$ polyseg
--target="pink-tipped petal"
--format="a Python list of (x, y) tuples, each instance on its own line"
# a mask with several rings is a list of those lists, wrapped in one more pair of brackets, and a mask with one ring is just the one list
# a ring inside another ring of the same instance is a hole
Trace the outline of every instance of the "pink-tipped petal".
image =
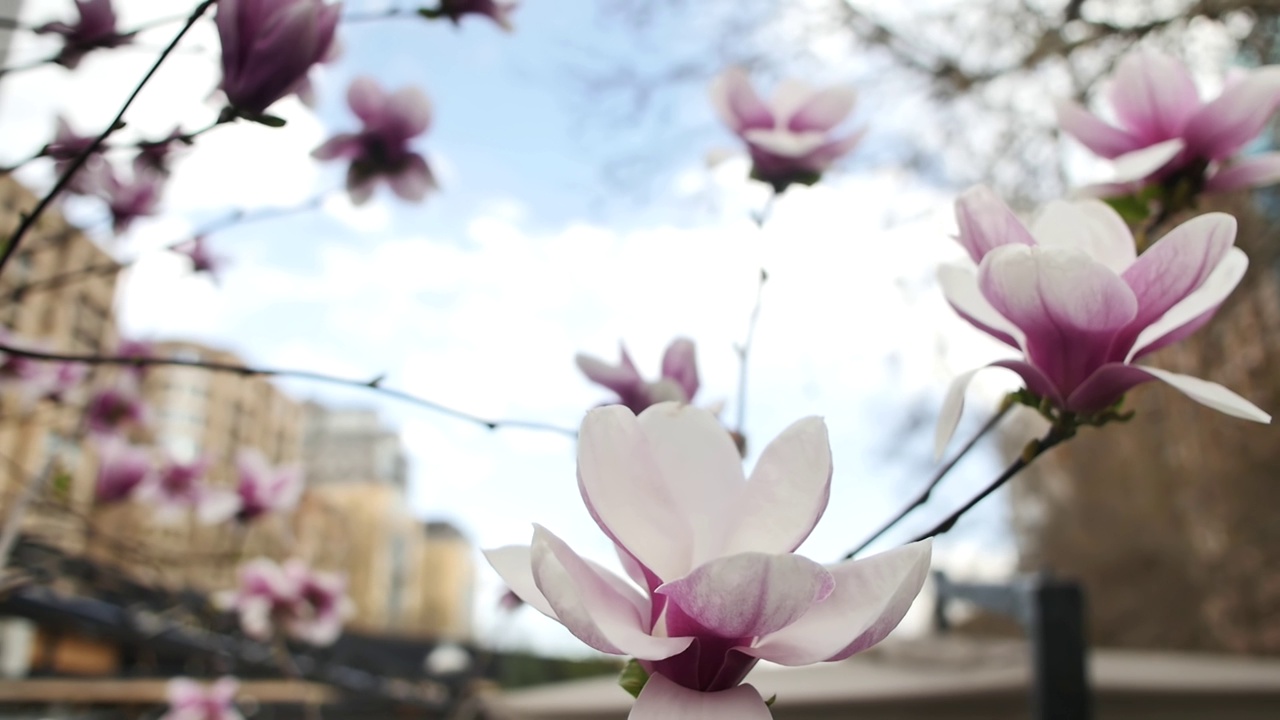
[(945, 299), (960, 316), (983, 332), (1012, 347), (1021, 349), (1023, 337), (1022, 332), (999, 313), (981, 293), (976, 272), (971, 266), (947, 263), (938, 267), (938, 279)]
[(721, 637), (731, 638), (756, 637), (777, 631), (793, 623), (831, 593), (834, 582), (830, 573), (818, 563), (798, 555), (749, 552), (718, 558), (700, 566), (687, 576), (660, 586), (654, 593), (664, 595), (701, 626)]
[[(655, 458), (651, 443), (636, 417), (624, 406), (608, 406), (590, 411), (583, 422), (579, 436), (578, 463), (579, 487), (585, 503), (602, 530), (660, 578), (680, 578), (692, 568), (693, 531), (687, 514), (678, 511), (684, 506), (684, 489), (669, 484)], [(721, 429), (719, 434), (727, 438), (727, 434)]]
[(1280, 66), (1266, 66), (1250, 73), (1243, 80), (1228, 88), (1216, 99), (1202, 107), (1188, 122), (1183, 135), (1191, 151), (1203, 159), (1216, 160), (1231, 156), (1260, 134), (1280, 102)]
[(1097, 155), (1109, 159), (1123, 155), (1141, 147), (1142, 142), (1128, 132), (1108, 124), (1077, 103), (1060, 100), (1055, 106), (1059, 127)]
[(686, 338), (678, 338), (669, 345), (664, 354), (662, 362), (662, 376), (676, 383), (682, 390), (686, 402), (692, 400), (696, 394), (699, 387), (699, 380), (694, 342)]
[(844, 659), (881, 641), (900, 623), (921, 589), (929, 571), (932, 540), (923, 540), (863, 559), (846, 561), (829, 568), (836, 585), (829, 596), (794, 623), (759, 640), (754, 647), (744, 650), (747, 654), (784, 665), (795, 666)]
[(1154, 322), (1204, 283), (1221, 262), (1234, 243), (1237, 227), (1235, 218), (1224, 213), (1216, 212), (1196, 217), (1179, 225), (1159, 240), (1123, 273), (1122, 278), (1132, 289), (1138, 301), (1138, 311), (1133, 323), (1139, 332)]
[(1082, 251), (1117, 274), (1121, 273), (1133, 263), (1136, 257), (1135, 241), (1126, 223), (1109, 205), (1097, 200), (1085, 200), (1076, 202), (1052, 201), (1041, 210), (1032, 228), (1032, 234), (1040, 247), (1074, 248)]
[(348, 105), (356, 116), (363, 122), (367, 124), (378, 124), (383, 118), (388, 99), (386, 94), (375, 79), (368, 76), (359, 76), (348, 86), (347, 97)]
[(1208, 322), (1221, 304), (1235, 288), (1243, 278), (1248, 266), (1248, 257), (1240, 248), (1232, 247), (1206, 280), (1195, 290), (1171, 308), (1155, 322), (1143, 329), (1134, 342), (1126, 361), (1142, 357), (1188, 336)]
[(583, 354), (577, 354), (575, 361), (579, 368), (588, 379), (621, 395), (633, 392), (639, 387), (643, 385), (644, 381), (635, 368), (628, 360), (617, 366), (611, 365), (597, 358)]
[(724, 123), (732, 130), (739, 133), (752, 128), (765, 128), (772, 127), (774, 123), (773, 115), (752, 87), (750, 79), (742, 68), (729, 68), (711, 83), (710, 94), (713, 106)]
[(628, 716), (628, 720), (772, 720), (770, 710), (756, 689), (750, 685), (740, 685), (731, 689), (717, 692), (702, 692), (683, 687), (669, 680), (659, 673), (655, 673), (647, 681)]
[(856, 98), (856, 93), (851, 87), (837, 86), (816, 92), (798, 106), (787, 121), (787, 128), (794, 132), (816, 131), (825, 133), (843, 121), (852, 111)]
[(810, 534), (827, 507), (832, 473), (832, 460), (827, 428), (822, 418), (810, 417), (795, 422), (769, 443), (759, 458), (742, 494), (736, 520), (725, 547), (724, 553), (750, 552), (787, 553), (794, 551)]
[(1141, 370), (1170, 385), (1196, 402), (1229, 416), (1266, 424), (1271, 423), (1271, 416), (1244, 398), (1219, 384), (1191, 376), (1174, 373), (1156, 368), (1142, 367)]
[(1128, 54), (1118, 65), (1108, 96), (1113, 108), (1123, 124), (1146, 144), (1162, 141), (1177, 136), (1201, 105), (1194, 82), (1182, 62), (1168, 55), (1148, 50)]
[(641, 615), (634, 600), (621, 593), (619, 584), (608, 580), (551, 532), (536, 524), (531, 551), (533, 574), (536, 584), (562, 624), (584, 643), (602, 652), (632, 656), (645, 660), (661, 660), (686, 650), (693, 638), (655, 637), (647, 633), (649, 618)]
[(495, 549), (482, 551), (485, 558), (511, 591), (524, 602), (550, 618), (558, 620), (554, 610), (538, 588), (534, 578), (532, 567), (531, 548), (526, 546), (505, 546)]
[(1226, 192), (1236, 190), (1268, 186), (1280, 182), (1280, 153), (1273, 152), (1233, 161), (1215, 170), (1208, 178), (1205, 185), (1205, 192)]
[(975, 263), (979, 263), (993, 249), (1009, 244), (1034, 245), (1035, 239), (1013, 212), (992, 190), (982, 184), (967, 189), (956, 201), (955, 210), (959, 233), (958, 239)]

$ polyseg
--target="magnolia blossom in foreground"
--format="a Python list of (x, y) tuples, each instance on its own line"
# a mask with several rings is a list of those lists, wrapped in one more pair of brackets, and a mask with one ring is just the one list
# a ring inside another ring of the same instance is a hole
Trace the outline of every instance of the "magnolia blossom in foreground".
[(832, 469), (827, 431), (823, 420), (811, 417), (794, 423), (765, 448), (749, 478), (745, 478), (737, 449), (710, 412), (678, 403), (660, 403), (636, 416), (620, 405), (591, 410), (581, 426), (578, 456), (579, 489), (592, 518), (615, 544), (624, 567), (638, 588), (575, 552), (547, 529), (535, 525), (532, 547), (510, 546), (486, 552), (486, 557), (514, 593), (598, 651), (636, 657), (651, 676), (630, 714), (632, 720), (698, 718), (768, 718), (770, 713), (755, 688), (739, 685), (760, 659), (791, 666), (841, 660), (876, 644), (898, 625), (921, 588), (929, 567), (931, 541), (918, 542), (873, 557), (824, 566), (792, 553), (807, 538), (827, 506)]
[(108, 437), (99, 442), (97, 446), (99, 461), (95, 490), (96, 501), (100, 504), (111, 504), (124, 501), (131, 498), (138, 487), (150, 479), (155, 471), (155, 466), (149, 449), (130, 444), (116, 437)]
[[(943, 265), (938, 276), (947, 300), (965, 320), (998, 340), (1020, 350), (1025, 360), (1001, 360), (990, 366), (1007, 368), (1020, 375), (1029, 391), (1052, 402), (1060, 410), (1087, 415), (1108, 409), (1134, 386), (1153, 380), (1164, 381), (1194, 400), (1229, 415), (1267, 423), (1271, 417), (1225, 387), (1201, 379), (1133, 364), (1144, 356), (1184, 338), (1207, 323), (1243, 276), (1249, 260), (1235, 245), (1236, 219), (1220, 212), (1195, 217), (1172, 230), (1139, 257), (1135, 253), (1135, 240), (1119, 214), (1100, 201), (1054, 202), (1045, 207), (1030, 231), (992, 191), (980, 186), (963, 193), (956, 206), (960, 241), (976, 265)], [(965, 389), (976, 370), (958, 376), (949, 390), (938, 429), (937, 450), (941, 452), (959, 420)]]
[(121, 34), (117, 29), (117, 19), (112, 0), (76, 0), (75, 4), (79, 17), (76, 23), (52, 22), (36, 28), (35, 33), (61, 35), (64, 39), (64, 45), (55, 62), (73, 70), (88, 52), (95, 49), (116, 47), (129, 43), (133, 37), (133, 33)]
[(778, 85), (769, 103), (757, 96), (744, 69), (734, 67), (713, 81), (710, 92), (713, 105), (724, 123), (747, 144), (752, 162), (752, 177), (769, 184), (779, 193), (793, 183), (812, 185), (839, 159), (852, 150), (863, 137), (863, 129), (838, 137), (832, 132), (853, 110), (856, 92), (847, 87), (815, 89), (799, 81), (787, 80)]
[(345, 159), (350, 161), (347, 177), (347, 188), (353, 203), (359, 206), (369, 199), (380, 180), (384, 180), (400, 198), (413, 202), (421, 201), (429, 191), (437, 187), (434, 177), (425, 159), (410, 148), (409, 141), (426, 131), (430, 125), (432, 112), (430, 102), (424, 93), (416, 87), (406, 87), (388, 94), (370, 77), (359, 77), (350, 84), (347, 95), (349, 106), (364, 124), (361, 132), (336, 135), (314, 150), (312, 155), (320, 160)]
[(294, 93), (306, 94), (308, 90), (307, 74), (313, 66), (328, 59), (334, 48), (334, 38), (341, 11), (341, 3), (327, 4), (322, 0), (219, 0), (215, 19), (222, 49), (221, 57), (223, 76), (221, 87), (231, 107), (250, 116), (260, 116), (277, 100)]
[(311, 571), (302, 560), (292, 559), (280, 565), (267, 558), (257, 558), (241, 567), (239, 589), (219, 595), (218, 603), (237, 612), (243, 632), (250, 637), (260, 640), (269, 640), (277, 631), (301, 642), (317, 646), (330, 645), (338, 638), (345, 622), (354, 612), (354, 605), (346, 593), (346, 577), (340, 574)]
[(516, 8), (516, 2), (504, 2), (497, 0), (440, 0), (439, 7), (433, 10), (424, 10), (423, 14), (434, 17), (444, 17), (450, 19), (455, 25), (459, 24), (462, 18), (467, 15), (476, 15), (488, 18), (505, 30), (509, 32), (514, 28), (509, 17)]
[(190, 679), (179, 677), (171, 680), (167, 687), (169, 710), (158, 720), (243, 720), (243, 716), (235, 707), (235, 698), (239, 691), (239, 684), (234, 678), (224, 677), (207, 686)]
[(174, 245), (169, 249), (188, 258), (191, 262), (193, 273), (206, 273), (216, 282), (226, 261), (225, 257), (215, 254), (209, 249), (206, 236), (200, 235), (187, 241)]
[(288, 465), (272, 468), (260, 452), (253, 449), (243, 449), (237, 455), (236, 461), (238, 474), (237, 494), (238, 504), (234, 516), (245, 523), (267, 513), (291, 510), (298, 504), (303, 488), (303, 478), (301, 468), (296, 465)]
[(677, 338), (669, 345), (664, 353), (660, 380), (648, 382), (640, 374), (629, 355), (624, 345), (620, 345), (621, 359), (619, 365), (611, 365), (597, 358), (583, 354), (576, 355), (575, 361), (582, 372), (592, 381), (614, 392), (617, 396), (616, 403), (626, 406), (634, 413), (639, 413), (657, 403), (665, 401), (691, 402), (699, 387), (699, 380), (694, 342), (686, 338)]
[(1280, 181), (1280, 153), (1268, 153), (1246, 158), (1237, 157), (1243, 148), (1260, 134), (1280, 103), (1280, 66), (1266, 66), (1245, 72), (1238, 78), (1228, 82), (1222, 93), (1209, 103), (1201, 99), (1189, 71), (1179, 60), (1156, 51), (1142, 50), (1129, 54), (1119, 63), (1107, 96), (1118, 123), (1112, 126), (1074, 102), (1060, 102), (1056, 107), (1060, 127), (1095, 153), (1116, 163), (1117, 178), (1111, 183), (1090, 189), (1103, 196), (1129, 194), (1146, 185), (1178, 179), (1189, 173), (1195, 189), (1213, 192), (1266, 185)]

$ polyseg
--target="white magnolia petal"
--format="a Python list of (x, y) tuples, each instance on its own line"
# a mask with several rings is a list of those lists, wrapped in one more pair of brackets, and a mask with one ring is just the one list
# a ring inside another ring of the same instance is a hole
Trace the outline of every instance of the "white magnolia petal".
[(755, 551), (770, 553), (793, 552), (808, 536), (827, 507), (832, 473), (832, 460), (827, 428), (822, 418), (812, 417), (796, 421), (765, 447), (751, 474), (737, 510), (737, 517), (724, 549), (725, 554)]
[(1040, 211), (1031, 232), (1041, 247), (1058, 247), (1079, 249), (1118, 274), (1136, 260), (1136, 248), (1133, 236), (1124, 220), (1107, 204), (1097, 200), (1084, 200), (1075, 202), (1052, 201)]
[(1270, 423), (1271, 416), (1247, 400), (1221, 385), (1195, 377), (1144, 366), (1139, 369), (1174, 387), (1192, 400), (1225, 414), (1235, 417), (1261, 423)]
[(939, 413), (938, 424), (935, 432), (934, 451), (934, 457), (935, 461), (941, 458), (959, 423), (963, 411), (965, 391), (975, 375), (984, 367), (965, 372), (953, 379), (949, 387), (941, 409)]
[(1144, 180), (1165, 166), (1185, 150), (1185, 142), (1178, 137), (1121, 155), (1112, 160), (1110, 184), (1123, 184)]
[(773, 155), (791, 158), (805, 157), (817, 150), (826, 142), (826, 134), (819, 132), (794, 132), (783, 129), (752, 129), (744, 132), (743, 137), (752, 145)]
[(531, 551), (530, 547), (513, 545), (482, 551), (483, 555), (511, 591), (524, 602), (550, 618), (558, 620), (554, 610), (538, 588), (533, 575)]
[(752, 685), (742, 685), (719, 692), (702, 692), (686, 688), (669, 680), (659, 673), (654, 673), (647, 681), (628, 716), (629, 720), (771, 720), (771, 712), (757, 690)]
[(939, 265), (938, 278), (943, 294), (950, 305), (967, 320), (998, 339), (1017, 348), (1025, 350), (1024, 333), (996, 310), (981, 292), (977, 275), (972, 266), (955, 263)]
[(1242, 280), (1248, 266), (1248, 255), (1238, 247), (1232, 247), (1218, 265), (1197, 289), (1189, 294), (1168, 310), (1158, 319), (1140, 332), (1125, 362), (1131, 362), (1138, 353), (1222, 303)]

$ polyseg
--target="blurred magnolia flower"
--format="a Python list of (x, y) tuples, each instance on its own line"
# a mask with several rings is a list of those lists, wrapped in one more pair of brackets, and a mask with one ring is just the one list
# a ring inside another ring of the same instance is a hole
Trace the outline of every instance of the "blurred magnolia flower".
[[(154, 346), (148, 342), (123, 339), (118, 342), (115, 352), (116, 357), (127, 358), (148, 359), (154, 357)], [(122, 366), (122, 370), (132, 376), (135, 381), (141, 380), (146, 374), (148, 366), (142, 364)]]
[(51, 362), (46, 364), (44, 397), (54, 402), (63, 403), (71, 401), (72, 397), (79, 395), (78, 391), (82, 386), (85, 379), (88, 375), (89, 368), (84, 364), (68, 362)]
[(770, 102), (766, 103), (757, 94), (744, 70), (734, 66), (712, 81), (710, 92), (712, 102), (721, 119), (747, 145), (752, 161), (752, 177), (769, 184), (778, 194), (794, 183), (810, 185), (818, 181), (834, 162), (852, 150), (862, 138), (865, 130), (859, 130), (839, 138), (831, 133), (852, 111), (855, 100), (855, 92), (849, 87), (835, 87), (819, 90), (798, 81), (787, 80), (778, 85)]
[(184, 518), (188, 510), (195, 510), (197, 519), (203, 524), (209, 525), (222, 522), (234, 516), (239, 507), (239, 502), (235, 493), (223, 489), (210, 487), (204, 480), (212, 461), (203, 457), (186, 464), (170, 458), (138, 488), (135, 496), (138, 501), (150, 505), (154, 509), (156, 518), (163, 522), (174, 522)]
[[(977, 265), (943, 265), (938, 272), (945, 298), (961, 316), (983, 332), (1021, 351), (1025, 359), (997, 361), (990, 366), (1006, 368), (1021, 376), (1028, 390), (1061, 410), (1088, 416), (1111, 408), (1132, 387), (1153, 380), (1162, 380), (1196, 401), (1231, 416), (1267, 423), (1271, 417), (1228, 389), (1205, 380), (1134, 364), (1138, 359), (1186, 337), (1208, 322), (1245, 273), (1249, 258), (1235, 246), (1236, 220), (1227, 214), (1211, 213), (1189, 220), (1168, 233), (1139, 257), (1135, 253), (1135, 240), (1119, 214), (1100, 201), (1054, 202), (1044, 208), (1030, 231), (992, 191), (980, 185), (965, 192), (956, 203), (959, 240)], [(944, 449), (961, 415), (964, 392), (976, 370), (959, 375), (951, 386), (942, 411), (937, 437), (937, 451)]]
[(296, 465), (288, 465), (272, 468), (262, 454), (254, 449), (248, 448), (240, 451), (237, 455), (238, 484), (236, 490), (239, 500), (236, 515), (239, 520), (247, 522), (270, 512), (288, 512), (296, 506), (303, 490), (302, 469)]
[[(55, 135), (52, 141), (46, 145), (43, 153), (54, 160), (55, 172), (59, 175), (63, 175), (69, 170), (72, 162), (92, 146), (97, 137), (81, 135), (75, 132), (64, 117), (58, 116), (55, 121)], [(66, 187), (69, 192), (84, 195), (94, 194), (96, 186), (95, 182), (101, 175), (106, 162), (99, 151), (91, 155), (71, 179)]]
[(180, 127), (175, 127), (168, 136), (156, 141), (141, 142), (138, 147), (138, 152), (133, 161), (134, 172), (141, 172), (151, 171), (166, 175), (170, 173), (173, 157), (178, 150), (190, 145), (190, 140)]
[(1130, 194), (1151, 183), (1168, 183), (1187, 178), (1195, 191), (1219, 192), (1280, 182), (1280, 153), (1267, 153), (1248, 158), (1237, 157), (1243, 148), (1260, 134), (1280, 103), (1280, 66), (1265, 66), (1244, 73), (1211, 102), (1202, 100), (1187, 68), (1177, 59), (1146, 48), (1129, 54), (1118, 65), (1107, 96), (1118, 123), (1111, 125), (1074, 102), (1062, 101), (1056, 105), (1059, 126), (1095, 153), (1116, 163), (1116, 178), (1108, 184), (1090, 187), (1089, 191), (1102, 196)]
[(440, 5), (435, 9), (424, 9), (419, 12), (426, 17), (445, 17), (452, 21), (455, 25), (460, 23), (461, 19), (467, 15), (477, 15), (487, 17), (506, 31), (510, 32), (514, 29), (509, 16), (516, 8), (518, 3), (495, 0), (440, 0)]
[(621, 361), (619, 365), (611, 365), (597, 358), (579, 353), (575, 359), (580, 370), (592, 381), (612, 391), (618, 396), (617, 403), (624, 405), (635, 413), (639, 413), (654, 404), (665, 401), (691, 402), (699, 387), (699, 381), (694, 342), (686, 338), (677, 338), (669, 345), (664, 354), (660, 379), (650, 383), (640, 375), (624, 345), (620, 345)]
[(64, 45), (55, 62), (73, 70), (90, 50), (102, 48), (114, 48), (131, 42), (134, 33), (121, 34), (117, 29), (117, 20), (112, 0), (76, 0), (75, 4), (79, 17), (76, 23), (51, 22), (36, 28), (35, 32), (41, 34), (58, 34), (64, 38)]
[(239, 687), (237, 680), (231, 677), (223, 677), (207, 687), (191, 679), (179, 677), (171, 680), (167, 687), (169, 710), (158, 720), (244, 720), (234, 703)]
[(385, 180), (393, 191), (402, 199), (413, 202), (421, 201), (427, 192), (437, 188), (434, 177), (425, 159), (410, 148), (409, 141), (425, 132), (430, 124), (432, 112), (430, 102), (423, 92), (415, 87), (407, 87), (387, 94), (371, 77), (360, 77), (352, 82), (347, 93), (348, 105), (364, 124), (360, 133), (345, 133), (334, 136), (313, 151), (312, 155), (320, 160), (345, 159), (350, 161), (346, 185), (354, 205), (361, 205), (370, 198), (379, 180)]
[(498, 608), (504, 612), (511, 613), (523, 607), (525, 603), (516, 593), (509, 589), (505, 589), (500, 596), (497, 603)]
[(115, 386), (98, 390), (91, 397), (84, 410), (84, 419), (87, 429), (96, 435), (118, 435), (128, 428), (144, 426), (148, 418), (147, 408), (134, 383), (130, 382), (123, 382)]
[(238, 613), (241, 629), (251, 638), (267, 641), (278, 631), (301, 642), (319, 646), (332, 644), (340, 634), (345, 621), (354, 614), (354, 604), (345, 594), (346, 578), (338, 574), (313, 572), (301, 560), (291, 559), (282, 566), (267, 558), (257, 558), (241, 567), (239, 589), (218, 595), (217, 603)]
[(116, 437), (107, 437), (96, 444), (99, 458), (99, 464), (95, 490), (96, 501), (100, 504), (111, 504), (130, 499), (138, 487), (154, 475), (155, 468), (149, 449), (130, 444)]
[(342, 3), (327, 4), (322, 0), (218, 0), (216, 22), (221, 43), (223, 77), (221, 87), (233, 109), (251, 118), (261, 117), (271, 104), (290, 94), (308, 92), (307, 72), (315, 65), (326, 60), (335, 48), (334, 39)]
[[(21, 407), (29, 409), (36, 401), (47, 398), (62, 401), (67, 392), (78, 386), (84, 375), (82, 366), (73, 366), (69, 364), (35, 359), (0, 351), (0, 389), (12, 393)], [(0, 327), (0, 344), (16, 349), (35, 351), (48, 350), (47, 343), (35, 343), (17, 337), (6, 328)]]
[(215, 254), (209, 249), (206, 236), (199, 235), (189, 240), (175, 245), (169, 248), (177, 253), (186, 257), (191, 261), (193, 273), (206, 273), (216, 282), (226, 262), (225, 258)]
[(578, 455), (578, 485), (591, 516), (616, 546), (624, 568), (639, 589), (600, 566), (581, 557), (547, 529), (535, 525), (532, 547), (510, 546), (485, 552), (488, 561), (522, 600), (563, 625), (590, 647), (605, 653), (634, 656), (651, 676), (634, 705), (630, 718), (770, 717), (756, 689), (739, 684), (760, 659), (793, 666), (844, 659), (878, 643), (900, 622), (920, 590), (929, 569), (931, 542), (926, 540), (865, 559), (824, 566), (793, 553), (813, 529), (827, 506), (832, 468), (827, 430), (821, 418), (796, 421), (765, 448), (749, 479), (745, 478), (737, 449), (711, 413), (685, 404), (661, 403), (636, 416), (622, 406), (590, 410), (581, 427)]
[(108, 166), (104, 165), (96, 175), (95, 191), (107, 202), (112, 218), (113, 231), (117, 234), (125, 233), (136, 219), (157, 214), (166, 176), (156, 171), (143, 168), (135, 168), (128, 180), (122, 179), (119, 174)]

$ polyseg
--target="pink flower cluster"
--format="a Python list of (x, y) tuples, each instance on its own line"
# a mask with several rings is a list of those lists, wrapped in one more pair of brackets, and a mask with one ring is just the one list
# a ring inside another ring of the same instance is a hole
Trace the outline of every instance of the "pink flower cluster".
[(344, 575), (313, 571), (302, 560), (292, 559), (281, 565), (267, 558), (258, 558), (241, 567), (239, 588), (222, 594), (217, 598), (220, 605), (237, 613), (242, 631), (251, 638), (266, 641), (278, 636), (317, 646), (330, 645), (338, 638), (347, 619), (354, 614), (355, 606), (346, 593), (346, 579)]

